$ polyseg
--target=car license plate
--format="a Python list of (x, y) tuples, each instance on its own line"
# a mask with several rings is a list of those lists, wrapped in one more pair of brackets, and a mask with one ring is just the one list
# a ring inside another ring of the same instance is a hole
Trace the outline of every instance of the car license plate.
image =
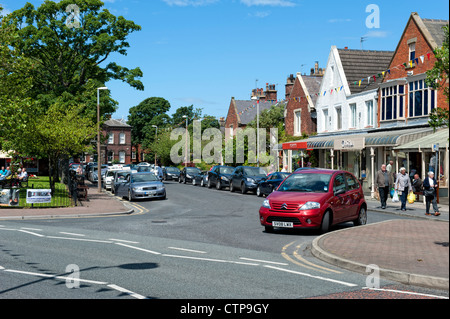
[(288, 228), (293, 228), (293, 223), (291, 222), (285, 222), (273, 221), (272, 224), (273, 227)]

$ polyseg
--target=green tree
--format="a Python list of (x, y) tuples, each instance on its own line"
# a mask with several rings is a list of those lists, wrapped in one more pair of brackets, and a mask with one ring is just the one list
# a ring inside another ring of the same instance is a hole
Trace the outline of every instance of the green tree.
[(152, 125), (157, 125), (159, 130), (170, 125), (170, 117), (166, 114), (171, 107), (169, 102), (163, 98), (159, 97), (150, 97), (130, 109), (128, 119), (128, 124), (132, 126), (132, 142), (134, 145), (143, 144), (141, 145), (147, 144), (143, 147), (145, 148), (149, 146), (147, 145), (153, 142), (156, 134), (156, 130)]
[(428, 86), (433, 87), (437, 90), (442, 90), (447, 100), (447, 108), (437, 107), (430, 114), (429, 125), (435, 129), (445, 126), (449, 127), (449, 110), (448, 108), (449, 98), (449, 26), (448, 25), (443, 27), (443, 31), (445, 36), (442, 46), (434, 50), (434, 54), (437, 60), (433, 68), (427, 72), (426, 82)]
[[(85, 112), (95, 119), (96, 111), (91, 106), (96, 104), (96, 95), (92, 88), (102, 86), (110, 80), (120, 80), (139, 90), (143, 90), (143, 84), (139, 79), (143, 74), (139, 68), (129, 69), (112, 62), (106, 63), (113, 53), (126, 54), (126, 50), (129, 46), (127, 39), (132, 32), (141, 30), (140, 26), (120, 16), (116, 17), (107, 10), (102, 8), (103, 4), (100, 0), (64, 0), (57, 2), (47, 0), (36, 9), (32, 4), (28, 3), (22, 8), (13, 12), (3, 19), (2, 27), (13, 27), (16, 31), (15, 35), (11, 40), (10, 47), (19, 55), (32, 60), (32, 66), (27, 73), (31, 76), (33, 89), (28, 92), (31, 98), (40, 100), (43, 107), (48, 107), (63, 93), (70, 94), (74, 99), (81, 96), (86, 90), (90, 90), (90, 94), (86, 94)], [(65, 11), (70, 5), (76, 5), (79, 9), (79, 27), (72, 27), (67, 23), (70, 14)], [(102, 99), (105, 103), (102, 108), (102, 113), (113, 113), (118, 103), (108, 96)]]

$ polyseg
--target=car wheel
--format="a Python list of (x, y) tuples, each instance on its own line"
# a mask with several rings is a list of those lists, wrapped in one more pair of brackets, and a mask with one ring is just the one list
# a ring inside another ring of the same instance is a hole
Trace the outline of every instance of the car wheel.
[(247, 192), (247, 188), (244, 182), (241, 184), (241, 192), (242, 194), (246, 194)]
[(212, 185), (210, 179), (208, 179), (207, 186), (208, 188), (212, 188)]
[(263, 195), (263, 194), (261, 190), (260, 186), (258, 186), (256, 192), (256, 194), (258, 197), (262, 197)]
[(229, 188), (230, 192), (234, 192), (235, 191), (232, 181), (230, 181), (230, 185)]
[(192, 185), (195, 186), (196, 186), (196, 182), (194, 178), (192, 181)]
[(128, 201), (132, 202), (131, 201), (133, 200), (132, 197), (130, 189), (128, 192)]
[(365, 207), (361, 207), (360, 212), (359, 210), (358, 218), (353, 221), (354, 225), (357, 226), (366, 225), (367, 223), (367, 211)]
[(204, 181), (202, 178), (200, 185), (202, 187), (206, 186), (204, 185)]
[(181, 183), (181, 177), (178, 178), (178, 183)]
[(221, 187), (221, 183), (219, 179), (216, 184), (216, 188), (217, 190), (221, 190), (222, 186)]
[(329, 231), (331, 222), (331, 216), (329, 211), (326, 211), (323, 216), (322, 222), (320, 230), (322, 234), (323, 234)]

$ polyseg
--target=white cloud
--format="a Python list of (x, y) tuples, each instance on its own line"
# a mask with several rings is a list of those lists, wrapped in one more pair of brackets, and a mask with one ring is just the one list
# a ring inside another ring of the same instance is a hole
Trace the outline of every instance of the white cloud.
[(220, 0), (163, 0), (165, 3), (171, 6), (178, 6), (182, 7), (191, 6), (203, 6), (215, 3), (219, 1)]
[(250, 7), (251, 6), (271, 6), (276, 7), (274, 6), (285, 7), (291, 7), (296, 6), (296, 3), (290, 0), (240, 0), (241, 3)]
[(0, 4), (0, 7), (3, 9), (0, 14), (0, 16), (5, 16), (11, 13), (12, 12), (4, 7), (6, 6), (1, 3)]
[(388, 32), (384, 31), (371, 31), (364, 35), (364, 37), (380, 38), (384, 38), (388, 36)]

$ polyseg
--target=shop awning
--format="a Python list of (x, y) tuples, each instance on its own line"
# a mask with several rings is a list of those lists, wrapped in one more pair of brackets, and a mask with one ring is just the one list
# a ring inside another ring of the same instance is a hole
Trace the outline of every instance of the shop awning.
[(359, 149), (362, 149), (366, 147), (379, 147), (383, 146), (392, 147), (403, 145), (429, 135), (433, 133), (433, 129), (428, 127), (426, 128), (419, 128), (396, 130), (389, 131), (385, 130), (381, 131), (377, 130), (371, 132), (344, 134), (339, 135), (337, 134), (331, 134), (327, 136), (316, 136), (308, 138), (308, 139), (295, 142), (285, 143), (283, 145), (283, 149), (300, 149), (297, 147), (292, 147), (298, 143), (302, 142), (307, 144), (307, 149), (341, 149), (341, 146), (335, 145), (335, 141), (341, 141), (346, 139), (350, 141), (359, 141), (363, 139), (365, 143), (359, 143)]
[(441, 149), (444, 149), (449, 143), (449, 133), (448, 129), (442, 129), (434, 133), (430, 134), (407, 143), (398, 146), (394, 148), (395, 150), (408, 151), (418, 151), (419, 149), (428, 151), (432, 151), (432, 146), (438, 144)]
[(372, 147), (375, 146), (390, 146), (392, 147), (402, 145), (416, 140), (433, 133), (433, 128), (421, 128), (419, 129), (411, 129), (392, 131), (386, 131), (382, 132), (370, 133), (366, 136), (366, 146)]

